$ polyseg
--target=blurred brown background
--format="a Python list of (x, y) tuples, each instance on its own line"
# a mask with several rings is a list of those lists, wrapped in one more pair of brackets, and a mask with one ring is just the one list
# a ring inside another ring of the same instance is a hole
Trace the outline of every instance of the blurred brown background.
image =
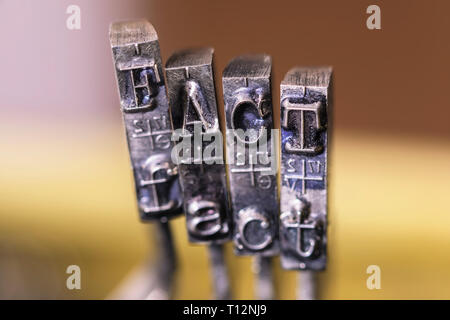
[[(329, 269), (320, 276), (321, 298), (450, 298), (450, 222), (448, 196), (450, 189), (450, 111), (447, 92), (450, 70), (449, 18), (450, 1), (331, 1), (210, 1), (206, 0), (162, 1), (115, 0), (27, 1), (1, 0), (0, 5), (0, 38), (3, 43), (0, 55), (0, 151), (0, 298), (104, 298), (153, 250), (147, 228), (138, 221), (108, 39), (108, 26), (112, 21), (146, 18), (154, 25), (159, 35), (162, 55), (164, 62), (174, 50), (195, 46), (215, 47), (218, 99), (221, 106), (221, 71), (233, 56), (249, 52), (265, 52), (273, 56), (273, 80), (274, 110), (279, 111), (279, 83), (287, 71), (295, 65), (331, 65), (334, 69), (334, 144), (331, 173)], [(181, 262), (176, 298), (210, 298), (206, 256), (203, 246), (188, 246), (182, 219), (174, 223)], [(228, 249), (236, 298), (252, 298), (250, 259), (233, 257)], [(65, 268), (70, 264), (79, 264), (82, 271), (82, 291), (70, 291), (65, 288)], [(282, 272), (277, 268), (279, 298), (294, 298), (294, 272)], [(371, 291), (366, 288), (366, 267), (371, 264), (381, 265), (383, 289)], [(81, 7), (81, 30), (68, 31), (66, 9), (71, 3)], [(371, 3), (381, 7), (381, 30), (368, 30), (366, 9)]]

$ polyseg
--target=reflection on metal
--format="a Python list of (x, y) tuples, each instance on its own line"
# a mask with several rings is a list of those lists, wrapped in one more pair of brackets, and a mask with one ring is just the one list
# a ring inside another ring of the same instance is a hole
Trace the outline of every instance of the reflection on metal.
[[(275, 150), (272, 146), (270, 131), (273, 127), (271, 95), (271, 58), (266, 55), (248, 55), (235, 58), (228, 64), (223, 73), (223, 87), (227, 129), (232, 130), (232, 134), (227, 133), (227, 148), (230, 183), (230, 189), (234, 223), (233, 238), (235, 245), (235, 253), (239, 255), (256, 255), (261, 257), (255, 257), (255, 268), (257, 276), (257, 293), (260, 298), (270, 298), (274, 297), (270, 264), (270, 257), (279, 253), (278, 234), (278, 208), (276, 172), (272, 171), (268, 160)], [(260, 147), (264, 144), (264, 152), (250, 152), (255, 147)], [(257, 162), (264, 157), (265, 161)], [(262, 138), (268, 139), (266, 144)], [(237, 147), (241, 144), (242, 148)]]
[(110, 39), (123, 117), (134, 178), (139, 212), (142, 220), (157, 220), (157, 232), (160, 248), (154, 286), (148, 297), (159, 298), (170, 298), (175, 266), (175, 253), (168, 218), (180, 213), (182, 209), (182, 202), (179, 188), (177, 167), (171, 162), (170, 153), (172, 143), (170, 138), (172, 133), (167, 96), (164, 82), (157, 34), (152, 25), (145, 21), (113, 23), (110, 28)]
[[(215, 296), (219, 299), (226, 299), (230, 297), (229, 281), (224, 261), (222, 243), (229, 240), (231, 236), (231, 218), (229, 210), (226, 183), (226, 174), (223, 162), (208, 164), (202, 157), (206, 148), (210, 143), (203, 140), (206, 135), (212, 136), (220, 134), (213, 70), (213, 48), (201, 48), (175, 52), (169, 59), (166, 65), (166, 72), (173, 127), (182, 130), (182, 139), (190, 138), (189, 149), (195, 151), (179, 165), (180, 179), (184, 200), (184, 205), (186, 216), (186, 225), (190, 242), (198, 242), (209, 243), (210, 260), (212, 267)], [(201, 138), (197, 146), (194, 135), (198, 135)], [(217, 154), (212, 154), (209, 158), (222, 157)]]

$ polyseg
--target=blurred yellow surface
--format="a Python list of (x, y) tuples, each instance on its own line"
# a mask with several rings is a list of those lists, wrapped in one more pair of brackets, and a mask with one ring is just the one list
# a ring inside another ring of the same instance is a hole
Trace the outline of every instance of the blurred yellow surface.
[[(105, 298), (134, 267), (146, 259), (148, 252), (154, 253), (150, 235), (153, 229), (139, 222), (136, 210), (132, 179), (123, 129), (116, 125), (106, 126), (86, 125), (87, 130), (71, 124), (40, 128), (32, 133), (16, 135), (13, 141), (6, 136), (16, 128), (1, 127), (2, 143), (0, 199), (0, 255), (5, 252), (15, 264), (16, 275), (9, 277), (12, 288), (1, 288), (4, 297), (19, 297), (21, 288), (28, 291), (28, 297), (81, 298)], [(337, 131), (334, 136), (330, 170), (329, 259), (327, 271), (320, 274), (320, 298), (337, 299), (450, 298), (450, 202), (450, 142), (443, 140), (432, 141), (409, 136), (373, 135)], [(180, 268), (177, 275), (176, 298), (211, 299), (206, 248), (188, 244), (182, 216), (173, 221)], [(233, 256), (231, 245), (227, 245), (227, 259), (230, 267), (234, 297), (253, 299), (253, 283), (250, 258)], [(283, 272), (276, 260), (277, 289), (280, 299), (294, 298), (295, 272)], [(65, 290), (66, 267), (71, 264), (80, 265), (82, 272), (82, 291)], [(381, 290), (367, 290), (366, 285), (366, 267), (373, 264), (381, 266)]]

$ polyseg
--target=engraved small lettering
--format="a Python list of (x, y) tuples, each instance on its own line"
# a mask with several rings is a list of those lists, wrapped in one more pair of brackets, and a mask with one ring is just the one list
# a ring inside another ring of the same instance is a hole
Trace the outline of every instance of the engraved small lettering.
[(134, 130), (132, 134), (132, 138), (140, 138), (149, 137), (150, 142), (150, 146), (152, 150), (156, 147), (160, 149), (167, 149), (171, 146), (170, 138), (171, 130), (167, 128), (167, 122), (165, 119), (165, 115), (159, 119), (155, 120), (154, 125), (157, 129), (153, 131), (152, 123), (150, 119), (136, 120), (133, 121)]
[(321, 167), (321, 162), (319, 161), (308, 160), (308, 163), (310, 171), (312, 174), (316, 174), (320, 173)]
[(271, 177), (268, 175), (263, 175), (259, 176), (257, 180), (258, 180), (258, 184), (260, 188), (265, 189), (269, 189), (271, 187), (272, 183)]
[(297, 174), (293, 174), (285, 175), (283, 179), (287, 182), (293, 192), (296, 188), (297, 183), (300, 179), (301, 183), (301, 188), (300, 193), (301, 195), (305, 195), (307, 190), (306, 189), (306, 182), (309, 181), (323, 181), (323, 177), (321, 176), (307, 176), (306, 173), (306, 163), (304, 159), (302, 159), (301, 162), (301, 166), (302, 170), (301, 173)]
[[(268, 167), (261, 167), (255, 168), (253, 163), (250, 163), (248, 167), (244, 168), (232, 168), (231, 171), (233, 173), (246, 173), (250, 175), (250, 184), (251, 186), (255, 186), (255, 172), (270, 172), (272, 168)], [(270, 184), (268, 187), (267, 185), (267, 181), (265, 184), (263, 180), (264, 187), (261, 188), (265, 189), (270, 188)], [(260, 182), (259, 178), (258, 180), (257, 178), (258, 182)], [(261, 187), (261, 185), (257, 185), (259, 186)]]
[(287, 167), (287, 172), (294, 172), (296, 171), (295, 166), (296, 162), (295, 159), (289, 158), (291, 159), (288, 159), (287, 163), (288, 169)]

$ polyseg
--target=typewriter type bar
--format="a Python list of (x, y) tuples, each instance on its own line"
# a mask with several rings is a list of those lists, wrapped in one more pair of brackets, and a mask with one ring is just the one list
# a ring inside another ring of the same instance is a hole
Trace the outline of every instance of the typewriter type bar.
[[(230, 239), (231, 235), (231, 219), (228, 206), (225, 165), (223, 159), (223, 148), (218, 116), (213, 71), (213, 48), (200, 48), (180, 51), (173, 54), (166, 64), (166, 72), (168, 89), (173, 125), (174, 129), (178, 132), (179, 145), (185, 148), (178, 153), (179, 159), (179, 173), (183, 196), (187, 230), (190, 242), (221, 243)], [(220, 153), (215, 155), (215, 148), (209, 153), (207, 147), (220, 142)], [(183, 141), (188, 141), (188, 146), (182, 146)]]
[(223, 87), (227, 129), (227, 157), (229, 172), (231, 201), (234, 221), (233, 236), (235, 251), (236, 255), (251, 255), (272, 256), (279, 253), (278, 232), (278, 210), (276, 164), (276, 149), (272, 145), (272, 135), (273, 123), (271, 93), (271, 58), (266, 55), (244, 55), (234, 59), (228, 64), (223, 73)]
[[(281, 176), (282, 186), (280, 200), (281, 213), (280, 218), (281, 266), (286, 269), (309, 270), (322, 270), (326, 268), (327, 226), (327, 169), (328, 137), (328, 121), (330, 109), (331, 91), (330, 87), (332, 70), (328, 67), (319, 68), (294, 68), (287, 73), (281, 84)], [(304, 278), (313, 277), (305, 273)]]
[(150, 291), (147, 299), (166, 299), (171, 297), (172, 293), (173, 274), (176, 267), (176, 254), (168, 219), (182, 212), (182, 202), (178, 180), (178, 170), (171, 160), (170, 154), (172, 147), (171, 136), (172, 132), (167, 95), (164, 81), (158, 40), (156, 32), (151, 24), (145, 21), (113, 23), (110, 27), (110, 40), (120, 99), (120, 103), (124, 122), (134, 178), (138, 207), (140, 216), (143, 221), (157, 220), (157, 226), (155, 232), (159, 247), (158, 256)]
[(134, 177), (139, 212), (142, 220), (166, 219), (181, 212), (182, 204), (179, 187), (177, 168), (171, 160), (171, 151), (173, 144), (171, 140), (172, 129), (171, 125), (168, 102), (164, 80), (157, 34), (152, 25), (144, 20), (133, 22), (121, 22), (112, 24), (110, 30), (110, 38), (124, 122)]
[[(199, 243), (209, 243), (208, 247), (214, 288), (214, 295), (216, 299), (230, 299), (230, 284), (224, 257), (224, 249), (222, 243), (231, 238), (231, 219), (228, 203), (225, 166), (223, 159), (223, 140), (219, 125), (214, 79), (213, 62), (214, 49), (210, 48), (200, 48), (179, 51), (173, 54), (166, 64), (166, 74), (173, 125), (175, 130), (174, 139), (187, 139), (187, 146), (181, 140), (182, 154), (176, 153), (179, 158), (179, 173), (183, 196), (187, 230), (190, 242)], [(219, 149), (214, 148), (208, 153), (208, 146), (218, 143)]]

